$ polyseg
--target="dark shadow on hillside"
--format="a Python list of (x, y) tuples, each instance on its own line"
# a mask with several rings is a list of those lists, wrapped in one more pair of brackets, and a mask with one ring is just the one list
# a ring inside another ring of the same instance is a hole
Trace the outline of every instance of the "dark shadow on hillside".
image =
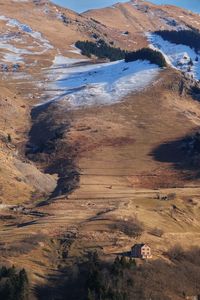
[(121, 257), (125, 257), (129, 258), (132, 257), (131, 252), (132, 251), (128, 251), (124, 252), (114, 253), (115, 255)]
[(191, 135), (188, 135), (177, 140), (167, 142), (159, 146), (153, 150), (150, 154), (156, 160), (160, 162), (167, 163), (171, 163), (176, 170), (182, 171), (186, 175), (187, 179), (192, 178), (199, 178), (200, 176), (200, 136), (198, 132), (194, 133), (191, 133)]
[(70, 128), (70, 122), (66, 115), (66, 112), (59, 111), (59, 107), (53, 103), (49, 103), (45, 105), (36, 107), (31, 111), (32, 126), (29, 135), (29, 140), (26, 146), (26, 156), (40, 167), (45, 173), (52, 174), (58, 174), (57, 186), (48, 199), (38, 205), (44, 205), (50, 202), (55, 197), (68, 194), (74, 190), (79, 185), (79, 174), (75, 162), (76, 154), (68, 142), (64, 134), (66, 135)]

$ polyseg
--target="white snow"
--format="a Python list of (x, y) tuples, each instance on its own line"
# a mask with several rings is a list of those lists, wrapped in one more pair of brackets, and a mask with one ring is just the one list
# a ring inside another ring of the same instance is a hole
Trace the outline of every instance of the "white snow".
[(68, 51), (69, 52), (81, 55), (81, 50), (77, 48), (73, 43), (71, 46), (73, 49)]
[[(16, 19), (12, 19), (2, 15), (0, 15), (0, 20), (6, 23), (7, 27), (7, 31), (0, 35), (0, 49), (2, 49), (4, 55), (3, 60), (10, 63), (23, 62), (23, 55), (40, 55), (53, 48), (50, 44), (49, 41), (42, 37), (41, 33), (35, 31), (29, 26), (20, 22)], [(18, 32), (12, 32), (9, 27), (14, 27)], [(32, 37), (32, 42), (28, 41), (26, 37)], [(21, 31), (24, 34), (20, 35)], [(27, 49), (32, 49), (30, 50)]]
[(3, 42), (1, 43), (0, 41), (0, 49), (4, 49), (10, 52), (18, 54), (32, 54), (34, 53), (30, 51), (25, 49), (19, 48), (16, 47), (10, 44)]
[[(177, 69), (182, 71), (188, 75), (188, 76), (193, 77), (198, 80), (200, 80), (200, 54), (190, 47), (185, 45), (172, 43), (163, 39), (162, 37), (156, 34), (147, 34), (148, 40), (150, 42), (150, 46), (155, 49), (159, 50), (165, 57), (166, 60), (168, 64)], [(192, 59), (193, 65), (194, 66), (190, 66), (190, 62)]]
[(33, 31), (31, 27), (26, 24), (24, 24), (15, 19), (11, 19), (7, 18), (7, 25), (12, 27), (16, 27), (20, 30), (28, 34), (37, 40), (39, 40), (47, 48), (51, 49), (53, 48), (46, 39), (42, 37), (41, 33), (36, 31)]
[(15, 63), (23, 63), (23, 59), (19, 54), (11, 53), (6, 53), (4, 56), (3, 60), (6, 62)]
[[(151, 64), (147, 61), (137, 61), (128, 63), (121, 61), (99, 64), (88, 64), (87, 62), (79, 61), (79, 63), (68, 65), (65, 69), (62, 68), (60, 73), (56, 71), (54, 74), (54, 69), (50, 69), (50, 74), (51, 81), (47, 83), (47, 95), (52, 96), (53, 93), (55, 97), (47, 102), (56, 101), (61, 99), (66, 101), (67, 106), (70, 108), (76, 108), (84, 106), (99, 105), (109, 105), (120, 101), (127, 95), (132, 92), (137, 92), (142, 90), (151, 84), (157, 76), (160, 69), (155, 65)], [(60, 62), (58, 58), (55, 61)], [(53, 76), (55, 77), (53, 81)]]
[(66, 57), (61, 55), (57, 55), (57, 57), (56, 55), (53, 62), (53, 66), (52, 66), (53, 68), (58, 66), (69, 65), (80, 62), (85, 61), (84, 59), (75, 59)]
[(3, 15), (0, 15), (0, 21), (7, 21), (9, 19)]

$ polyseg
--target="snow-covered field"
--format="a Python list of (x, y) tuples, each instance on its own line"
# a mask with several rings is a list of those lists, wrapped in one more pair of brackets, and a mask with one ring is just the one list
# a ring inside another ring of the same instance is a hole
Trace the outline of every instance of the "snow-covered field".
[(29, 26), (18, 21), (19, 20), (9, 18), (1, 15), (0, 18), (0, 22), (3, 22), (6, 26), (6, 32), (0, 33), (0, 52), (3, 57), (0, 61), (2, 63), (24, 63), (24, 55), (40, 55), (53, 48), (50, 44), (46, 39), (42, 37), (41, 33), (35, 31)]
[(190, 77), (192, 77), (196, 79), (196, 80), (200, 80), (200, 54), (190, 47), (185, 45), (172, 43), (163, 39), (162, 37), (156, 34), (148, 34), (147, 36), (150, 43), (150, 46), (154, 49), (156, 49), (162, 52), (165, 57), (167, 62), (173, 67), (177, 68), (177, 69), (182, 71), (188, 75)]
[[(46, 90), (50, 98), (54, 93), (54, 98), (49, 101), (57, 101), (63, 98), (66, 102), (66, 105), (70, 108), (75, 108), (84, 106), (99, 105), (106, 105), (118, 102), (127, 95), (132, 92), (137, 92), (142, 90), (151, 84), (157, 76), (160, 70), (157, 65), (153, 65), (146, 61), (139, 61), (127, 63), (120, 61), (110, 63), (94, 64), (89, 63), (82, 60), (78, 61), (57, 57), (54, 62), (54, 64), (50, 70), (48, 70), (48, 76), (50, 80), (47, 84)], [(62, 62), (67, 64), (57, 64)]]

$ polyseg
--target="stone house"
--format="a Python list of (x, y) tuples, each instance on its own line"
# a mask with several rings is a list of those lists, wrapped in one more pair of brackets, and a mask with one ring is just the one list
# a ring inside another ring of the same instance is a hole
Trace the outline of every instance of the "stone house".
[(148, 259), (152, 258), (152, 254), (150, 246), (144, 243), (140, 243), (142, 244), (135, 244), (131, 249), (131, 256), (134, 258)]

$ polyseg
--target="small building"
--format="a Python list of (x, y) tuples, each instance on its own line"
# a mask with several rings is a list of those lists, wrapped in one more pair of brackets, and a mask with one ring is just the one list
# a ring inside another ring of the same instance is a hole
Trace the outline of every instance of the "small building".
[(142, 243), (140, 244), (135, 244), (131, 249), (131, 256), (135, 258), (148, 259), (152, 258), (151, 247), (146, 244)]

